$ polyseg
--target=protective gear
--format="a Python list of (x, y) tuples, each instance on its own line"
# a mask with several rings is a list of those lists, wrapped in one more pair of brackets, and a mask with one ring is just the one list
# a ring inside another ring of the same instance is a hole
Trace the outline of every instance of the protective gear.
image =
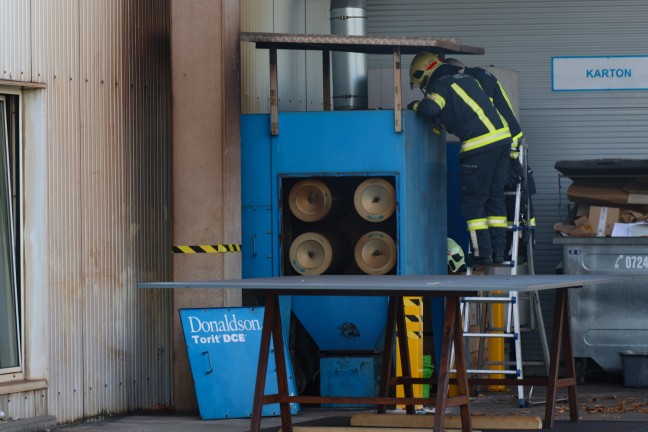
[(426, 87), (427, 94), (420, 102), (417, 108), (417, 115), (423, 117), (428, 121), (439, 121), (444, 124), (447, 130), (461, 139), (460, 157), (470, 154), (486, 151), (494, 147), (506, 145), (510, 150), (511, 138), (510, 131), (488, 97), (484, 92), (476, 79), (471, 76), (457, 74), (453, 67), (442, 64)]
[(415, 56), (410, 65), (410, 87), (412, 90), (415, 86), (421, 89), (425, 90), (431, 76), (436, 69), (443, 64), (437, 55), (429, 52), (421, 52)]
[(492, 261), (494, 253), (504, 255), (507, 228), (504, 189), (506, 183), (508, 162), (512, 137), (509, 129), (488, 96), (474, 77), (466, 74), (458, 74), (455, 66), (430, 62), (431, 55), (438, 61), (438, 57), (425, 53), (417, 56), (411, 64), (410, 73), (411, 82), (422, 87), (426, 96), (421, 100), (417, 109), (417, 115), (430, 122), (440, 122), (448, 132), (455, 134), (461, 141), (459, 156), (461, 167), (461, 206), (467, 225), (472, 254), (476, 261), (485, 264)]
[(419, 103), (418, 99), (417, 101), (413, 101), (411, 102), (407, 105), (407, 109), (417, 111)]
[(452, 239), (448, 237), (447, 242), (447, 256), (448, 266), (451, 272), (455, 273), (465, 266), (465, 256), (462, 248)]
[(524, 170), (521, 163), (520, 163), (519, 159), (509, 159), (509, 174), (508, 185), (515, 185), (521, 181), (523, 177)]
[[(519, 149), (518, 147), (523, 139), (523, 134), (519, 123), (516, 117), (510, 100), (503, 86), (492, 73), (482, 68), (476, 67), (465, 67), (461, 72), (475, 78), (479, 83), (481, 87), (504, 120), (510, 132), (512, 140), (510, 158), (515, 159), (519, 156)], [(453, 59), (448, 59), (447, 62)]]
[(465, 66), (460, 60), (453, 58), (448, 58), (444, 60), (446, 64), (457, 67), (459, 72), (463, 73)]
[(416, 113), (424, 117), (431, 117), (434, 119), (430, 121), (433, 123), (433, 126), (441, 122), (435, 115), (437, 111), (436, 105), (431, 98), (426, 96), (426, 97), (419, 101), (416, 108)]
[[(510, 158), (513, 159), (518, 159), (520, 154), (520, 147), (525, 145), (525, 138), (521, 130), (520, 130), (519, 134), (518, 134), (516, 139), (513, 139), (511, 146)], [(513, 135), (513, 129), (510, 128), (512, 132)]]
[[(471, 251), (475, 258), (486, 260), (492, 259), (494, 254), (504, 255), (507, 231), (507, 217), (504, 190), (507, 178), (507, 168), (509, 163), (507, 146), (499, 146), (485, 152), (464, 156), (461, 160), (461, 190), (462, 196), (461, 203), (462, 213), (466, 220), (471, 247)], [(487, 265), (487, 261), (481, 263)]]

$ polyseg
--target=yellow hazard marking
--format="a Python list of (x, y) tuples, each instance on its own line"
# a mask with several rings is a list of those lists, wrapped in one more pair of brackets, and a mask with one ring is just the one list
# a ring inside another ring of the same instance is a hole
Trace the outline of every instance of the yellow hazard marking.
[(422, 298), (418, 297), (403, 297), (403, 301), (404, 307), (420, 307)]
[(407, 321), (414, 323), (418, 323), (422, 321), (422, 316), (420, 315), (410, 314), (406, 314), (405, 317)]
[(241, 244), (220, 244), (218, 245), (201, 245), (179, 246), (172, 246), (173, 253), (185, 254), (202, 253), (222, 253), (237, 252), (241, 252)]

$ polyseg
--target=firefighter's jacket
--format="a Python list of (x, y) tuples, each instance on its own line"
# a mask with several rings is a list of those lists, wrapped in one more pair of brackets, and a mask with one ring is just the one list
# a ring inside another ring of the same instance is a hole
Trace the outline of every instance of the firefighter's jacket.
[(474, 77), (479, 83), (486, 94), (491, 100), (493, 104), (505, 121), (510, 131), (513, 140), (511, 157), (517, 158), (519, 155), (518, 144), (523, 135), (520, 125), (514, 113), (512, 105), (504, 88), (496, 77), (488, 71), (479, 67), (465, 67), (463, 73)]
[(448, 65), (442, 65), (433, 73), (426, 89), (426, 96), (421, 100), (416, 108), (418, 114), (435, 123), (440, 122), (447, 130), (460, 138), (461, 142), (460, 156), (464, 156), (468, 153), (475, 154), (484, 151), (492, 146), (510, 145), (512, 141), (510, 132), (494, 106), (475, 78), (469, 75), (456, 73), (456, 69)]

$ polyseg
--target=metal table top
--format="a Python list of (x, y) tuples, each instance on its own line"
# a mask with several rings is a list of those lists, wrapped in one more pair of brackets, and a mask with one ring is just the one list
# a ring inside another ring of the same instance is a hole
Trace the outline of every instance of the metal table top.
[(447, 292), (498, 291), (532, 291), (565, 288), (578, 288), (589, 284), (620, 283), (624, 277), (614, 277), (603, 275), (527, 275), (505, 276), (497, 275), (475, 276), (453, 275), (321, 275), (319, 276), (291, 276), (226, 280), (183, 281), (138, 283), (139, 288), (214, 288), (295, 291), (302, 293), (327, 291), (332, 292), (340, 291), (371, 292), (375, 293), (401, 291), (408, 294), (412, 292), (424, 293)]

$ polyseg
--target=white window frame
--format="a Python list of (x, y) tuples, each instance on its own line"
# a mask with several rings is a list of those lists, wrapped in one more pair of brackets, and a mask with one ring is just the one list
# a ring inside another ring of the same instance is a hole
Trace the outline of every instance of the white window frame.
[[(23, 249), (21, 246), (21, 256), (13, 256), (13, 262), (12, 275), (15, 288), (15, 293), (14, 310), (16, 318), (18, 366), (12, 367), (0, 368), (0, 383), (24, 378), (24, 349), (25, 343), (24, 298), (23, 282), (18, 282), (16, 271), (18, 264), (23, 262)], [(23, 134), (22, 127), (23, 123), (22, 112), (23, 112), (22, 105), (24, 100), (21, 91), (10, 87), (0, 86), (0, 98), (4, 100), (6, 109), (8, 109), (6, 95), (12, 95), (17, 96), (19, 101), (18, 106), (18, 129), (16, 132), (16, 137), (17, 143), (10, 143), (7, 136), (8, 144), (15, 146), (13, 155), (16, 160), (15, 164), (18, 168), (18, 172), (12, 174), (17, 177), (18, 184), (17, 186), (18, 198), (22, 197), (22, 138)], [(16, 239), (16, 222), (15, 219), (11, 225), (11, 240), (12, 250), (15, 251)], [(10, 162), (10, 158), (7, 156), (7, 173), (11, 179)], [(10, 202), (10, 211), (12, 218), (17, 214), (12, 210), (14, 203)], [(0, 143), (0, 151), (7, 151), (8, 149), (4, 147), (5, 143)], [(19, 200), (15, 205), (22, 206)], [(21, 215), (23, 211), (16, 213)], [(10, 194), (12, 193), (10, 184)]]

